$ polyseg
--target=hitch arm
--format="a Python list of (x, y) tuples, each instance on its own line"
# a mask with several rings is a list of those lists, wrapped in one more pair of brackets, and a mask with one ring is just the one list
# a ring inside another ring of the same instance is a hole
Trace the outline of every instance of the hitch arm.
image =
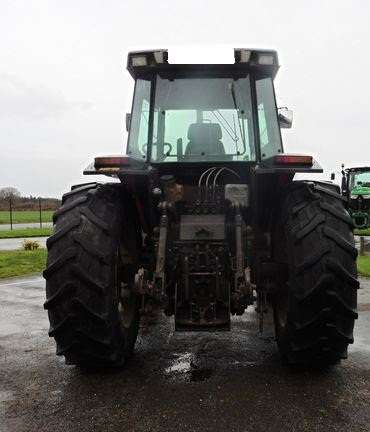
[(160, 293), (159, 293), (162, 300), (166, 299), (166, 287), (165, 274), (166, 252), (167, 240), (168, 224), (167, 203), (163, 201), (160, 205), (162, 212), (160, 219), (158, 244), (157, 253), (156, 267), (154, 277), (154, 281), (155, 285), (159, 288)]

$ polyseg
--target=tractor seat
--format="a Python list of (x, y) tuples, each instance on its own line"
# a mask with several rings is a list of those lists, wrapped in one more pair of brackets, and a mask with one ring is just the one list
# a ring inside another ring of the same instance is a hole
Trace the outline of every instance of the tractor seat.
[(187, 136), (189, 141), (185, 151), (185, 156), (191, 157), (195, 155), (206, 156), (210, 156), (225, 155), (225, 150), (221, 141), (222, 135), (222, 131), (220, 125), (216, 123), (194, 123), (189, 126)]

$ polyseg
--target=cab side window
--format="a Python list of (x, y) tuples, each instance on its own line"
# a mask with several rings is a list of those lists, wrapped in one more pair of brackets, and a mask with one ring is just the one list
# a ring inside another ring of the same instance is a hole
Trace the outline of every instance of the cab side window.
[(258, 118), (260, 141), (262, 159), (268, 158), (278, 153), (282, 152), (282, 145), (280, 131), (277, 114), (276, 105), (272, 80), (269, 76), (268, 78), (263, 78), (256, 81), (256, 87), (258, 111)]

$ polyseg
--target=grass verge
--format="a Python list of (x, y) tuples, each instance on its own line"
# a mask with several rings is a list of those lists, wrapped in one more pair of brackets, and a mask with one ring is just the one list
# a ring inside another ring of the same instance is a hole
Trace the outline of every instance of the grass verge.
[(22, 229), (4, 230), (0, 230), (0, 239), (17, 238), (39, 237), (50, 236), (52, 232), (52, 228), (51, 227), (48, 227), (44, 228), (26, 228)]
[(40, 273), (45, 268), (47, 252), (46, 249), (38, 249), (40, 250), (24, 251), (0, 251), (0, 278), (6, 278), (25, 275), (35, 273)]
[(362, 230), (354, 230), (354, 234), (358, 236), (370, 236), (370, 228)]
[(370, 257), (368, 256), (359, 256), (357, 262), (357, 264), (359, 275), (366, 277), (370, 277)]
[[(38, 249), (40, 250), (22, 251), (17, 250), (13, 251), (0, 251), (0, 278), (5, 278), (30, 274), (35, 273), (40, 273), (45, 268), (47, 252), (46, 249)], [(370, 277), (370, 256), (359, 256), (357, 263), (359, 275), (366, 277)]]
[[(12, 214), (13, 224), (21, 223), (35, 223), (39, 222), (39, 211), (13, 211)], [(0, 224), (10, 224), (10, 216), (9, 211), (3, 211), (3, 209), (0, 213)], [(54, 211), (46, 210), (41, 213), (42, 222), (51, 222)]]

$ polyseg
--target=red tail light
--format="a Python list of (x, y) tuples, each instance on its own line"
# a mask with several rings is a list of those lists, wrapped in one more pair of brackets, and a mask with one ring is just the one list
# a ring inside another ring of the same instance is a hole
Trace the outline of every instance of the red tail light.
[(313, 160), (312, 156), (302, 155), (285, 154), (281, 154), (279, 155), (275, 155), (274, 158), (274, 163), (277, 165), (299, 165), (312, 166), (313, 164)]
[(128, 157), (122, 156), (104, 156), (100, 157), (96, 157), (95, 160), (95, 168), (114, 167), (126, 166), (129, 165), (129, 161)]

